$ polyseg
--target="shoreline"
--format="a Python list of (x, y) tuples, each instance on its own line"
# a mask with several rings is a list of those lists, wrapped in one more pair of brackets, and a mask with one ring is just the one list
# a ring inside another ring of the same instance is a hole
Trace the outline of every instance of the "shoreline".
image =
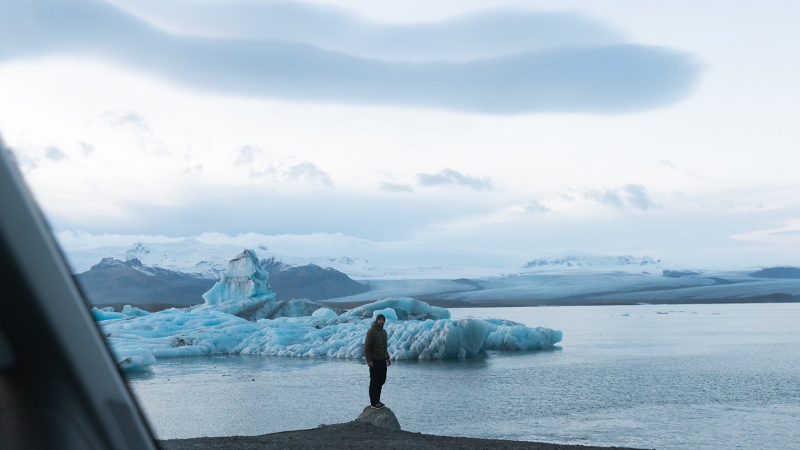
[(558, 444), (535, 442), (431, 435), (405, 431), (388, 431), (364, 422), (351, 422), (342, 424), (322, 425), (313, 429), (290, 431), (253, 436), (206, 437), (183, 439), (159, 440), (158, 444), (164, 450), (216, 450), (229, 449), (233, 450), (268, 449), (323, 449), (340, 450), (356, 448), (373, 449), (406, 450), (410, 448), (424, 450), (451, 448), (474, 450), (492, 449), (509, 450), (643, 450), (624, 447), (606, 447)]

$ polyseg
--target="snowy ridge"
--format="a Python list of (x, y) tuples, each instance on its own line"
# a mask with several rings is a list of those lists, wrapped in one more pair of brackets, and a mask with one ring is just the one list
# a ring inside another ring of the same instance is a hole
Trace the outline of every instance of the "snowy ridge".
[[(147, 243), (137, 242), (129, 247), (117, 246), (70, 250), (65, 253), (74, 273), (84, 273), (107, 257), (123, 261), (139, 260), (143, 266), (165, 269), (211, 279), (219, 279), (227, 269), (228, 262), (246, 248), (234, 245), (209, 244), (191, 238), (172, 243)], [(292, 257), (269, 252), (266, 246), (255, 247), (264, 259), (270, 259), (287, 267), (312, 264), (325, 268), (329, 267), (350, 275), (370, 277), (377, 269), (377, 265), (364, 258), (356, 258), (347, 256), (335, 257)]]
[(128, 247), (118, 246), (71, 250), (65, 253), (74, 273), (83, 273), (98, 263), (104, 258), (112, 258), (123, 261), (139, 260), (143, 266), (153, 267), (191, 274), (205, 278), (218, 279), (225, 271), (230, 260), (245, 248), (233, 245), (213, 245), (204, 243), (194, 239), (186, 239), (173, 243), (146, 243), (138, 242)]
[(558, 268), (613, 268), (622, 267), (628, 269), (641, 267), (656, 268), (660, 268), (665, 265), (660, 259), (656, 260), (648, 256), (638, 257), (634, 257), (629, 255), (617, 256), (612, 256), (585, 254), (570, 254), (564, 256), (553, 258), (542, 258), (531, 260), (524, 265), (521, 269)]

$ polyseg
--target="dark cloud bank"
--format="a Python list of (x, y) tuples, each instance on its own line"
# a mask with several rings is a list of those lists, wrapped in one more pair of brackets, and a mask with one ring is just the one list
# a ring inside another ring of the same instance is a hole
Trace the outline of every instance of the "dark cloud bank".
[[(414, 32), (414, 27), (404, 30), (373, 23), (368, 26), (379, 37), (367, 51), (345, 42), (332, 51), (312, 44), (326, 40), (349, 39), (363, 31), (365, 22), (339, 21), (339, 29), (320, 28), (312, 38), (288, 35), (281, 41), (269, 36), (214, 38), (168, 33), (112, 5), (96, 0), (5, 0), (0, 7), (0, 61), (51, 55), (68, 55), (104, 58), (199, 89), (243, 95), (296, 100), (343, 102), (361, 104), (423, 106), (483, 113), (506, 114), (533, 112), (576, 112), (617, 113), (650, 109), (670, 104), (688, 95), (699, 75), (698, 66), (687, 53), (651, 46), (616, 42), (612, 32), (575, 16), (504, 12), (487, 12), (474, 17), (423, 26), (423, 40), (403, 41)], [(476, 54), (497, 54), (501, 56), (465, 60), (393, 61), (376, 57), (382, 51), (395, 58), (425, 46), (425, 41), (440, 57), (450, 51), (455, 59)], [(513, 21), (518, 40), (500, 38), (503, 25)], [(571, 42), (557, 30), (585, 29), (578, 40)], [(531, 29), (550, 31), (534, 38), (524, 34), (527, 22)], [(544, 47), (541, 41), (550, 36), (557, 47)], [(460, 43), (452, 37), (471, 33), (472, 38)], [(310, 19), (296, 13), (297, 26)], [(475, 47), (482, 38), (491, 44), (485, 48)]]

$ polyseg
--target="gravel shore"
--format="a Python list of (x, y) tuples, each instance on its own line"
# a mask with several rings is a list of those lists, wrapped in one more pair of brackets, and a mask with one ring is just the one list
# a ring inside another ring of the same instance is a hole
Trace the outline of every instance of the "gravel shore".
[(416, 449), (423, 450), (444, 449), (495, 450), (604, 450), (612, 449), (635, 450), (619, 447), (601, 447), (552, 444), (518, 441), (484, 439), (428, 435), (404, 431), (387, 431), (366, 423), (351, 422), (342, 424), (322, 425), (316, 429), (293, 431), (253, 436), (240, 436), (182, 439), (158, 441), (163, 450), (212, 450), (319, 449), (333, 450), (346, 449), (378, 449), (401, 450)]

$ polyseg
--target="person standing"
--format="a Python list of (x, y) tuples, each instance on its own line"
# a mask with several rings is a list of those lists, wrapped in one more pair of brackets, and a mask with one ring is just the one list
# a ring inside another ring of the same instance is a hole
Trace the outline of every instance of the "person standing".
[(370, 381), (369, 390), (370, 404), (373, 409), (381, 409), (386, 406), (380, 401), (382, 387), (386, 381), (387, 367), (391, 365), (391, 361), (388, 352), (388, 335), (384, 328), (386, 320), (384, 314), (378, 314), (367, 333), (364, 344), (364, 353), (370, 373)]

